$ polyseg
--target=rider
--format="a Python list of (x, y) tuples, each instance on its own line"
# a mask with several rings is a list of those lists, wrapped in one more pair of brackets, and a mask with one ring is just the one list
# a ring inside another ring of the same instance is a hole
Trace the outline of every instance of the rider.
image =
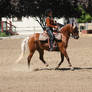
[(50, 40), (50, 51), (54, 50), (53, 49), (54, 36), (53, 33), (53, 28), (57, 28), (56, 29), (58, 28), (54, 22), (53, 18), (52, 17), (52, 11), (53, 10), (50, 9), (46, 10), (46, 17), (47, 15), (46, 20), (46, 30), (49, 36)]

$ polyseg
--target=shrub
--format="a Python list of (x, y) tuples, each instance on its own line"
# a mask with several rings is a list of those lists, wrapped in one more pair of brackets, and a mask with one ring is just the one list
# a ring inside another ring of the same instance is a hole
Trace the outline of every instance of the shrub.
[(7, 37), (8, 35), (7, 36), (5, 32), (0, 32), (0, 37)]
[(88, 13), (80, 6), (79, 9), (81, 10), (82, 14), (80, 17), (80, 18), (77, 19), (78, 24), (79, 23), (83, 23), (90, 22), (92, 21), (92, 16)]

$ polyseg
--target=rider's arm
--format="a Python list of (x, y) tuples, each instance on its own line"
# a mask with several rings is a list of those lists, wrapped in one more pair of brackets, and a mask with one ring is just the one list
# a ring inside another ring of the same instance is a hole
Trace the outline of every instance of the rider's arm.
[(50, 23), (50, 21), (49, 17), (47, 18), (46, 19), (46, 23), (48, 27), (56, 28), (55, 27), (55, 26)]

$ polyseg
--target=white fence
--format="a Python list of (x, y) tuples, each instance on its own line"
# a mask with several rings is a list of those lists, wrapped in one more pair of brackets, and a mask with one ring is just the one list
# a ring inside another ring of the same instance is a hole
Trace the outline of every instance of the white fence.
[(82, 30), (92, 30), (92, 23), (79, 23), (79, 28), (80, 32)]
[(43, 31), (43, 29), (42, 28), (38, 26), (33, 26), (35, 27), (17, 27), (16, 29), (17, 33), (24, 35), (27, 34), (40, 33), (44, 32)]
[[(15, 27), (16, 25), (16, 31), (20, 34), (28, 34), (39, 33), (43, 32), (43, 30), (37, 21), (35, 21), (33, 17), (28, 17), (30, 18), (23, 17), (21, 21), (16, 21), (18, 20), (14, 21), (16, 18), (15, 19), (9, 18), (11, 19), (3, 18), (2, 19), (2, 20), (7, 21), (12, 21), (12, 23)], [(58, 22), (63, 24), (65, 20), (65, 18), (60, 18), (62, 19), (56, 19)]]

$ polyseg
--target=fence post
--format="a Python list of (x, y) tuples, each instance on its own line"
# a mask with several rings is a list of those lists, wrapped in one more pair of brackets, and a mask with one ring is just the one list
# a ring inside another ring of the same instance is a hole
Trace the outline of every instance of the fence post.
[(86, 23), (86, 30), (88, 30), (88, 23)]
[(8, 31), (7, 24), (7, 20), (6, 23), (6, 31)]
[(12, 31), (12, 24), (10, 20), (10, 31)]
[(1, 32), (3, 32), (3, 21), (1, 21)]

